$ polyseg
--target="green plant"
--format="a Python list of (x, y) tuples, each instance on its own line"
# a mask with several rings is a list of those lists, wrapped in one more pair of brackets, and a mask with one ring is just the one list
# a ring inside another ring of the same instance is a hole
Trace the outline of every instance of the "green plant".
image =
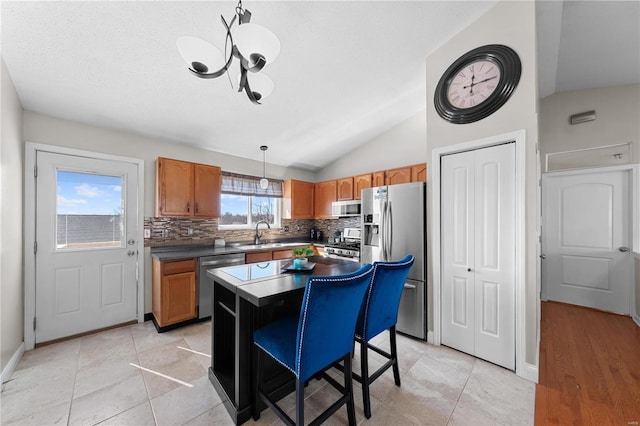
[(315, 255), (315, 250), (312, 248), (308, 246), (304, 246), (300, 247), (294, 247), (290, 250), (295, 258), (306, 258), (306, 257)]

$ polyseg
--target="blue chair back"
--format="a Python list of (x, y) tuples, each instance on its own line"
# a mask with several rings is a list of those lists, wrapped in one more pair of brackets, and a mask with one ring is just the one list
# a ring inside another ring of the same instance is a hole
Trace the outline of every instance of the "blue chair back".
[(358, 312), (371, 281), (373, 270), (373, 265), (367, 264), (357, 271), (349, 274), (334, 276), (312, 276), (308, 279), (302, 303), (302, 309), (299, 321), (296, 345), (296, 354), (295, 373), (299, 380), (305, 381), (334, 361), (352, 351), (355, 328)]
[(373, 277), (359, 313), (355, 334), (365, 342), (387, 329), (396, 324), (400, 300), (406, 279), (414, 262), (414, 255), (407, 255), (403, 260), (392, 262), (375, 262), (373, 266)]

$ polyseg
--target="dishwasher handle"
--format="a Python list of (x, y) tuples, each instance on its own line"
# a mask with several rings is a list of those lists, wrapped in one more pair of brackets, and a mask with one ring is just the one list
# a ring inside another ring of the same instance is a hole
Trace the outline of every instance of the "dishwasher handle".
[(200, 266), (227, 266), (239, 264), (245, 264), (244, 254), (242, 257), (228, 258), (212, 260), (204, 260), (200, 262)]

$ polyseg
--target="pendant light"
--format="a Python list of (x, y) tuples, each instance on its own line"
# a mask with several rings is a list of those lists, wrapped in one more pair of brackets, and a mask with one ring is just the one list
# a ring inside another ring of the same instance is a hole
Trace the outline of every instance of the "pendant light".
[(266, 168), (265, 157), (268, 146), (264, 145), (263, 145), (259, 147), (261, 148), (260, 149), (263, 153), (263, 178), (261, 179), (259, 184), (261, 189), (265, 190), (269, 187), (269, 182), (266, 178), (265, 172)]
[[(176, 42), (178, 50), (193, 75), (205, 79), (217, 78), (227, 73), (234, 57), (239, 60), (240, 70), (238, 92), (244, 91), (253, 104), (258, 104), (272, 92), (274, 85), (272, 79), (260, 72), (264, 67), (274, 61), (280, 52), (280, 43), (277, 37), (265, 27), (251, 23), (251, 12), (243, 8), (241, 0), (235, 8), (236, 14), (228, 25), (222, 14), (221, 19), (226, 30), (225, 53), (224, 57), (219, 49), (207, 42), (192, 36), (181, 36)], [(237, 18), (239, 26), (231, 30)], [(230, 44), (231, 48), (227, 56), (227, 48)]]

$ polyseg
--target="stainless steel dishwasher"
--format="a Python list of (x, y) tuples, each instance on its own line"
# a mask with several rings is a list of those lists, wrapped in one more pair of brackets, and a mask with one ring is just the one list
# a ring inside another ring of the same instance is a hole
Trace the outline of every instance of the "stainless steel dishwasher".
[(245, 263), (245, 253), (234, 253), (232, 254), (225, 254), (200, 257), (199, 262), (198, 287), (198, 316), (200, 319), (212, 316), (213, 292), (213, 280), (206, 274), (207, 270), (229, 266), (243, 264)]

